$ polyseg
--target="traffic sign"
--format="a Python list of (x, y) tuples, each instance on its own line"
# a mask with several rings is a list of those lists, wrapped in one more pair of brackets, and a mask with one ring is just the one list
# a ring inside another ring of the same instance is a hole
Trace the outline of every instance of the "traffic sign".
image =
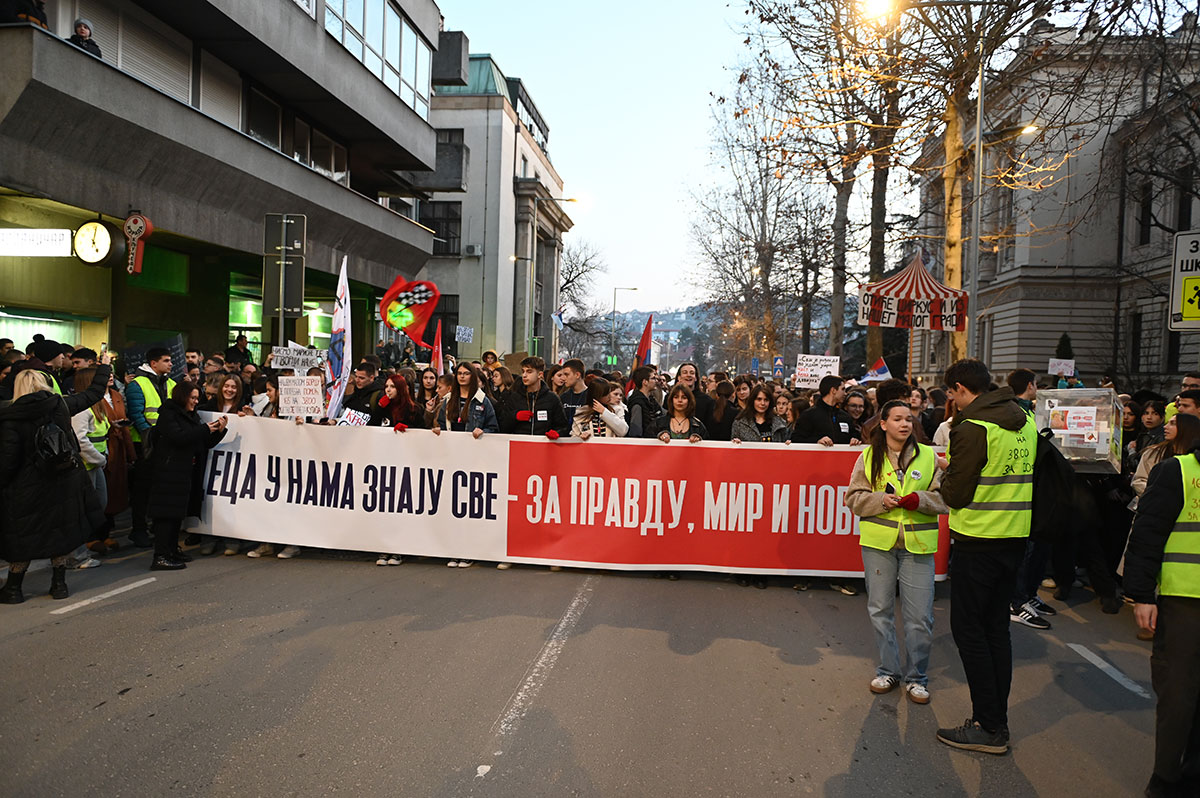
[(784, 378), (784, 360), (782, 355), (777, 355), (773, 357), (772, 374), (773, 378)]
[(755, 376), (759, 376), (760, 367), (760, 363), (759, 358), (753, 357), (751, 360), (751, 374)]
[(1174, 240), (1174, 246), (1170, 300), (1169, 329), (1173, 331), (1200, 330), (1200, 231), (1178, 232)]

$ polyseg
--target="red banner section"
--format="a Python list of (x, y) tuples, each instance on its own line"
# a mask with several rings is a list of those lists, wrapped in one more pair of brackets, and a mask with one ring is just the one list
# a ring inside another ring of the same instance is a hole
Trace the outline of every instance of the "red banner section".
[[(507, 549), (509, 557), (548, 559), (621, 568), (789, 573), (815, 575), (862, 575), (857, 518), (843, 506), (849, 477), (861, 449), (794, 446), (663, 443), (640, 444), (593, 442), (569, 445), (513, 440), (509, 448), (510, 502), (508, 512)], [(944, 525), (936, 572), (943, 575), (948, 553), (948, 535)]]

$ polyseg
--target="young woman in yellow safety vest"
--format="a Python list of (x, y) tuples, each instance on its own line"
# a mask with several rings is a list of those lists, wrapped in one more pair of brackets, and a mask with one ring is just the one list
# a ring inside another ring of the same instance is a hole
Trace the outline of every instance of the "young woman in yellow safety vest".
[[(938, 516), (947, 512), (938, 492), (943, 463), (929, 446), (919, 445), (914, 434), (909, 406), (900, 399), (886, 403), (866, 449), (854, 467), (845, 505), (859, 517), (860, 540), (868, 598), (868, 609), (881, 659), (869, 689), (875, 694), (889, 693), (903, 682), (907, 697), (916, 704), (928, 704), (927, 669), (932, 643), (935, 554), (938, 544)], [(902, 606), (906, 655), (902, 669), (895, 625), (895, 596), (898, 584)]]

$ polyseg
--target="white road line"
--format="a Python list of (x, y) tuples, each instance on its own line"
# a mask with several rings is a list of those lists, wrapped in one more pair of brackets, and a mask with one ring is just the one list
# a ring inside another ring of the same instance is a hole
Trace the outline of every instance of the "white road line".
[(52, 610), (50, 614), (59, 615), (87, 606), (156, 581), (156, 577), (149, 577), (123, 586), (70, 605), (58, 609)]
[[(539, 653), (492, 727), (493, 743), (500, 743), (505, 736), (513, 733), (527, 713), (532, 703), (546, 682), (562, 651), (590, 600), (599, 577), (593, 574), (587, 577), (583, 582)], [(477, 766), (475, 778), (483, 778), (493, 767), (485, 764)], [(493, 745), (495, 757), (502, 755), (504, 749)]]
[(1118, 669), (1083, 645), (1071, 643), (1066, 645), (1120, 685), (1137, 695), (1150, 700), (1152, 696), (1140, 685), (1131, 679)]

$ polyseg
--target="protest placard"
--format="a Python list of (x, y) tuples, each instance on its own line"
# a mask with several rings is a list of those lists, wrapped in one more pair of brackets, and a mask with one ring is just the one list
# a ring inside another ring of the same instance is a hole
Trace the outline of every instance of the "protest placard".
[(309, 368), (322, 366), (328, 358), (328, 350), (276, 346), (272, 348), (272, 368), (279, 370), (284, 369), (291, 369), (298, 372), (305, 371)]
[(472, 343), (473, 341), (474, 328), (468, 326), (456, 325), (455, 341), (461, 343)]
[(1048, 371), (1048, 375), (1058, 375), (1069, 376), (1075, 373), (1075, 359), (1059, 359), (1055, 358), (1049, 360)]
[(319, 376), (311, 377), (279, 377), (279, 415), (284, 416), (315, 417), (323, 416), (325, 411), (324, 398), (324, 378)]
[(797, 356), (796, 369), (796, 387), (814, 389), (818, 388), (822, 377), (833, 374), (837, 374), (840, 367), (840, 356), (831, 356), (807, 354), (802, 353)]

